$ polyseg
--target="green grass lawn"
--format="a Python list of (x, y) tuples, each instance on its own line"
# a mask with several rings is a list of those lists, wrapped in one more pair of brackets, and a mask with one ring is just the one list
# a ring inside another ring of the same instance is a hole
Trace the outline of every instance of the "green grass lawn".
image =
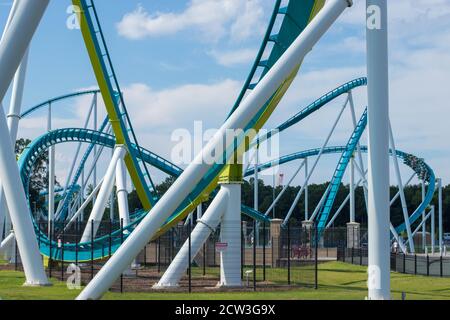
[[(144, 299), (173, 299), (177, 300), (218, 299), (230, 300), (235, 299), (255, 300), (274, 299), (288, 300), (299, 299), (326, 299), (330, 300), (355, 299), (359, 300), (364, 299), (367, 293), (366, 282), (367, 275), (365, 267), (356, 266), (339, 262), (330, 262), (319, 265), (319, 290), (302, 288), (286, 291), (262, 292), (241, 292), (237, 293), (221, 292), (195, 293), (136, 293), (128, 292), (123, 294), (117, 293), (107, 293), (103, 299), (130, 299), (135, 300)], [(0, 298), (5, 300), (12, 299), (74, 299), (80, 291), (67, 289), (65, 283), (52, 279), (53, 286), (35, 288), (23, 287), (24, 277), (23, 272), (7, 271), (0, 271)], [(402, 292), (406, 292), (407, 300), (418, 299), (450, 299), (450, 278), (438, 278), (391, 273), (392, 299), (400, 299)]]

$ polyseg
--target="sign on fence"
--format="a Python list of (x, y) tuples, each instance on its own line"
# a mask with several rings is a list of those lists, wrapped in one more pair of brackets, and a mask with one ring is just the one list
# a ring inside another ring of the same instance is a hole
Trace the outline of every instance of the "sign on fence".
[(217, 252), (222, 252), (226, 251), (227, 247), (228, 247), (228, 243), (224, 242), (218, 242), (215, 244), (215, 248)]

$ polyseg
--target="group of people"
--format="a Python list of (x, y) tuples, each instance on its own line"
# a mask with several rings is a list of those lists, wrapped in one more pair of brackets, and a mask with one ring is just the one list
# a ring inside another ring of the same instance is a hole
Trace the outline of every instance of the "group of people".
[(419, 178), (421, 180), (429, 182), (429, 177), (428, 168), (423, 159), (422, 159), (410, 154), (407, 154), (404, 158), (404, 164), (411, 167), (417, 174)]

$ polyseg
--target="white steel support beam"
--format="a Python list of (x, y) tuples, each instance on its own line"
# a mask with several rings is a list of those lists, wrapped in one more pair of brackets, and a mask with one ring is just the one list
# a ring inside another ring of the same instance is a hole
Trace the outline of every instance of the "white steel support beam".
[[(25, 273), (27, 285), (47, 285), (48, 281), (42, 263), (37, 241), (28, 208), (24, 189), (20, 177), (6, 119), (4, 115), (0, 113), (0, 179), (3, 185), (6, 199), (15, 233), (20, 254)], [(0, 101), (2, 101), (8, 89), (9, 85), (27, 50), (34, 34), (45, 11), (49, 2), (48, 0), (21, 0), (18, 5), (10, 24), (0, 44)]]
[(394, 169), (398, 185), (399, 190), (404, 221), (407, 233), (410, 253), (414, 253), (415, 251), (414, 244), (414, 240), (412, 236), (411, 228), (409, 219), (409, 215), (407, 205), (406, 198), (404, 193), (403, 184), (401, 176), (400, 169), (398, 161), (396, 149), (393, 132), (391, 124), (389, 120), (389, 135), (390, 147), (393, 155), (392, 158), (394, 165)]
[[(357, 146), (357, 150), (359, 166), (361, 178), (363, 178), (365, 183), (363, 185), (364, 198), (365, 202), (366, 208), (368, 208), (368, 200), (367, 187), (367, 183), (366, 178), (364, 174), (361, 173), (365, 172), (365, 169), (362, 155), (360, 143), (358, 140)], [(353, 93), (351, 90), (348, 92), (349, 102), (353, 126), (355, 130), (357, 126), (357, 122), (355, 108), (353, 97)]]
[[(228, 192), (224, 189), (221, 188), (213, 200), (201, 219), (197, 220), (197, 223), (191, 235), (191, 262), (192, 262), (208, 238), (215, 230), (219, 224), (221, 219), (227, 208), (228, 200)], [(189, 246), (188, 239), (183, 245), (166, 271), (154, 288), (161, 288), (178, 286), (180, 280), (188, 267)]]
[[(309, 182), (309, 178), (310, 179), (318, 163), (322, 156), (324, 151), (328, 144), (330, 139), (336, 128), (349, 101), (348, 96), (344, 103), (325, 141), (308, 175), (305, 179), (304, 183), (299, 191), (296, 196), (282, 224), (284, 227), (289, 220), (293, 212), (299, 201), (301, 196), (304, 191), (306, 186)], [(310, 220), (312, 221), (315, 217), (311, 217)]]
[(265, 213), (266, 217), (275, 206), (281, 198), (294, 179), (298, 174), (300, 170), (301, 170), (305, 163), (305, 161), (302, 161), (298, 168), (287, 184), (285, 185), (281, 191), (277, 196), (273, 202), (266, 211)]
[(367, 10), (367, 57), (368, 97), (368, 185), (369, 189), (368, 202), (368, 263), (369, 267), (368, 292), (368, 298), (372, 300), (390, 300), (390, 241), (389, 226), (390, 222), (389, 205), (389, 88), (388, 61), (388, 29), (387, 0), (366, 0)]
[[(91, 241), (92, 234), (95, 237), (97, 231), (103, 216), (108, 199), (112, 191), (114, 185), (116, 169), (117, 162), (123, 160), (127, 152), (125, 147), (121, 145), (117, 145), (115, 148), (114, 154), (108, 167), (101, 187), (99, 191), (97, 199), (95, 202), (87, 224), (80, 241), (81, 243)], [(94, 229), (92, 231), (92, 224)]]
[(129, 213), (128, 194), (126, 186), (127, 181), (126, 174), (127, 174), (125, 164), (123, 160), (118, 160), (116, 167), (116, 185), (117, 189), (116, 191), (118, 204), (119, 214), (120, 221), (123, 221), (123, 227), (127, 227), (131, 223)]
[(353, 156), (350, 160), (350, 223), (354, 223), (355, 221), (355, 190), (354, 171), (354, 160)]
[[(49, 239), (51, 234), (53, 226), (55, 210), (55, 146), (50, 146), (48, 150), (48, 159), (49, 157), (48, 164), (48, 233)], [(52, 107), (50, 102), (48, 108), (47, 130), (49, 133), (52, 129)]]
[[(426, 214), (425, 209), (422, 213), (422, 218), (423, 222), (422, 227), (422, 246), (423, 250), (425, 250), (426, 244)], [(422, 199), (422, 203), (425, 199), (426, 192), (425, 181), (422, 181), (421, 183)]]
[(79, 208), (75, 214), (74, 214), (66, 225), (65, 229), (68, 229), (73, 223), (77, 221), (78, 218), (80, 218), (80, 221), (84, 221), (84, 216), (83, 218), (84, 210), (96, 195), (100, 189), (103, 182), (103, 178)]
[(81, 300), (90, 299), (97, 299), (102, 296), (139, 253), (165, 221), (178, 207), (213, 165), (208, 161), (204, 161), (203, 155), (209, 155), (222, 146), (228, 131), (245, 128), (263, 106), (272, 96), (297, 67), (311, 49), (342, 13), (352, 2), (347, 0), (329, 0), (322, 9), (268, 72), (255, 88), (243, 101), (235, 112), (226, 120), (222, 126), (208, 142), (204, 148), (188, 166), (164, 195), (156, 204), (118, 250), (80, 294), (77, 299)]
[[(305, 213), (305, 220), (306, 222), (309, 218), (309, 205), (308, 201), (309, 197), (308, 187), (308, 183), (306, 181), (305, 189), (304, 193), (305, 193), (304, 197)], [(305, 182), (309, 174), (308, 167), (308, 158), (306, 157), (304, 161), (305, 165)]]

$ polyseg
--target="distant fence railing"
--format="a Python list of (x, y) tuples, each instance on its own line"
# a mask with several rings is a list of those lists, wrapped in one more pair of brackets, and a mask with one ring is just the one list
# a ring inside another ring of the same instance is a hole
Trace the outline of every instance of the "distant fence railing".
[[(450, 257), (442, 255), (414, 254), (391, 253), (390, 263), (392, 271), (407, 274), (441, 277), (450, 277)], [(340, 261), (357, 265), (366, 266), (368, 265), (368, 252), (367, 248), (351, 248), (339, 247), (337, 251), (337, 260)]]

